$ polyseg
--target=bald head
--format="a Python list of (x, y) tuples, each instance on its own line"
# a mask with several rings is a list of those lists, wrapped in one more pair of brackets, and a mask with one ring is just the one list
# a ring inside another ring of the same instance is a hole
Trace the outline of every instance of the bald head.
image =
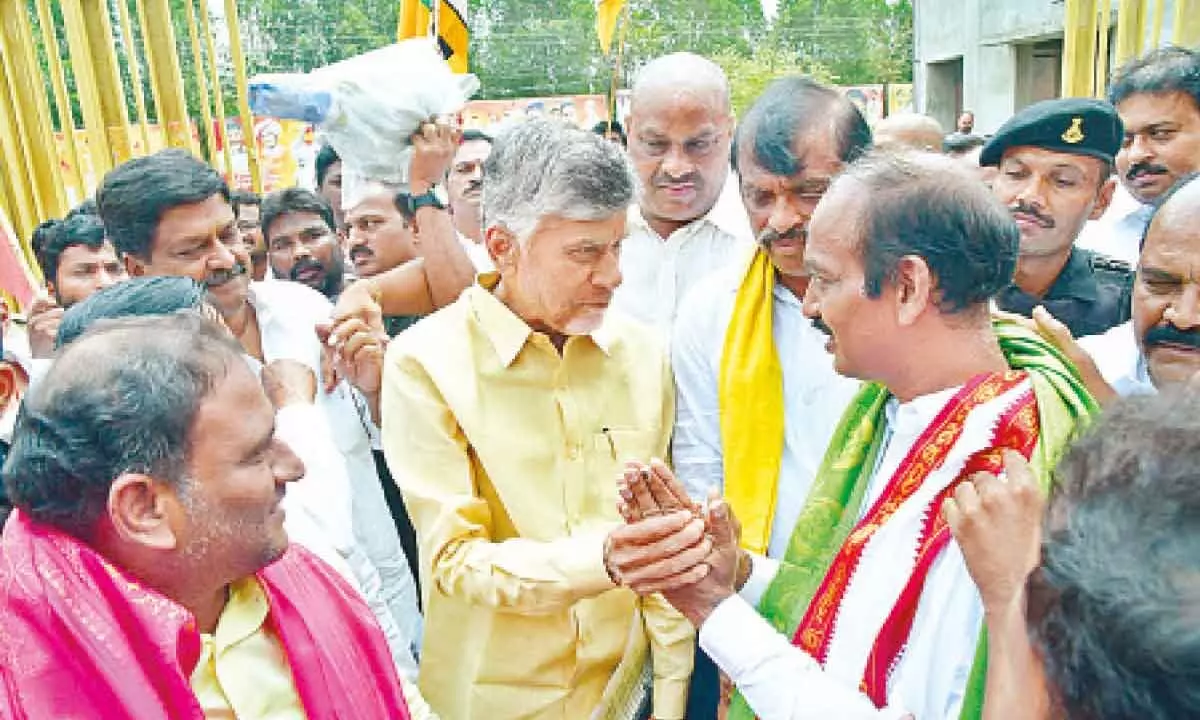
[(726, 115), (731, 114), (729, 83), (724, 71), (713, 62), (696, 54), (683, 52), (662, 56), (651, 61), (639, 71), (632, 90), (631, 112), (637, 114), (639, 105), (666, 97), (693, 96), (711, 104), (714, 110), (723, 111)]
[(665, 238), (678, 229), (706, 215), (715, 204), (727, 179), (733, 126), (728, 83), (723, 71), (711, 61), (691, 53), (677, 53), (653, 60), (642, 69), (634, 85), (628, 135), (628, 149), (639, 179), (639, 205), (643, 216), (657, 234)]
[(902, 113), (888, 116), (875, 125), (874, 134), (876, 146), (885, 149), (901, 149), (905, 148), (939, 153), (942, 147), (944, 133), (939, 123), (933, 118), (923, 115), (911, 113)]

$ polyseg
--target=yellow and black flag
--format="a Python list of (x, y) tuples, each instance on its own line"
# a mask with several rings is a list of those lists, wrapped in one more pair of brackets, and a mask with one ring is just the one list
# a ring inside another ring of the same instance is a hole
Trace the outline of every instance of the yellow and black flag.
[[(402, 0), (399, 19), (398, 40), (430, 36), (435, 30), (441, 52), (455, 73), (468, 73), (469, 28), (467, 24), (468, 12), (468, 0)], [(433, 10), (436, 5), (436, 23)]]
[(621, 12), (626, 4), (626, 0), (595, 0), (597, 15), (597, 32), (601, 48), (605, 56), (609, 54), (612, 42)]

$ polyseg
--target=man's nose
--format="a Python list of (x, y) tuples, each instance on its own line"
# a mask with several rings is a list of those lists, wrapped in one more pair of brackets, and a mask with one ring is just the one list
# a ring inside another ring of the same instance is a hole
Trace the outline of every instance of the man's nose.
[(808, 220), (808, 213), (803, 212), (786, 194), (782, 194), (775, 199), (766, 225), (779, 234), (783, 234), (797, 227), (804, 227)]
[(119, 278), (119, 274), (112, 272), (109, 269), (101, 267), (95, 276), (93, 285), (97, 290), (105, 288), (115, 284)]
[(210, 269), (219, 270), (228, 270), (233, 268), (238, 261), (232, 249), (219, 239), (216, 243), (216, 251), (210, 256), (208, 265)]
[(1154, 149), (1144, 134), (1136, 134), (1133, 138), (1126, 152), (1131, 164), (1138, 164), (1154, 158), (1155, 156)]
[(661, 166), (662, 173), (672, 178), (677, 179), (682, 178), (690, 174), (694, 171), (695, 167), (691, 160), (684, 151), (682, 147), (673, 146), (664, 157)]
[(277, 439), (274, 444), (274, 450), (271, 468), (277, 484), (282, 484), (295, 481), (304, 477), (306, 470), (304, 463), (286, 442)]

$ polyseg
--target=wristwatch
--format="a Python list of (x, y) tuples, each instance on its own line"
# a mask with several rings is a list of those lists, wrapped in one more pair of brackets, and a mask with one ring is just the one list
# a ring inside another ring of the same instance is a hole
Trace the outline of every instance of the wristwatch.
[(421, 195), (410, 196), (409, 203), (410, 210), (414, 215), (420, 209), (424, 207), (432, 207), (439, 210), (445, 210), (448, 206), (448, 197), (444, 188), (439, 185), (435, 185)]

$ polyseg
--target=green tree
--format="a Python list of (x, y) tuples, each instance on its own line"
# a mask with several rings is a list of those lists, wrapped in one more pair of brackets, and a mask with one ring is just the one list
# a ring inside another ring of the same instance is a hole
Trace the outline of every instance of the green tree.
[(803, 62), (815, 61), (826, 65), (833, 74), (835, 82), (846, 85), (889, 82), (910, 82), (912, 77), (913, 46), (912, 41), (912, 5), (910, 0), (781, 0), (778, 17), (771, 33), (770, 42), (794, 54)]
[(819, 64), (802, 62), (793, 54), (777, 48), (763, 45), (749, 55), (729, 49), (721, 49), (711, 57), (725, 72), (730, 81), (731, 100), (735, 114), (742, 114), (774, 79), (789, 75), (807, 75), (823, 82), (829, 82), (832, 76), (829, 69)]

